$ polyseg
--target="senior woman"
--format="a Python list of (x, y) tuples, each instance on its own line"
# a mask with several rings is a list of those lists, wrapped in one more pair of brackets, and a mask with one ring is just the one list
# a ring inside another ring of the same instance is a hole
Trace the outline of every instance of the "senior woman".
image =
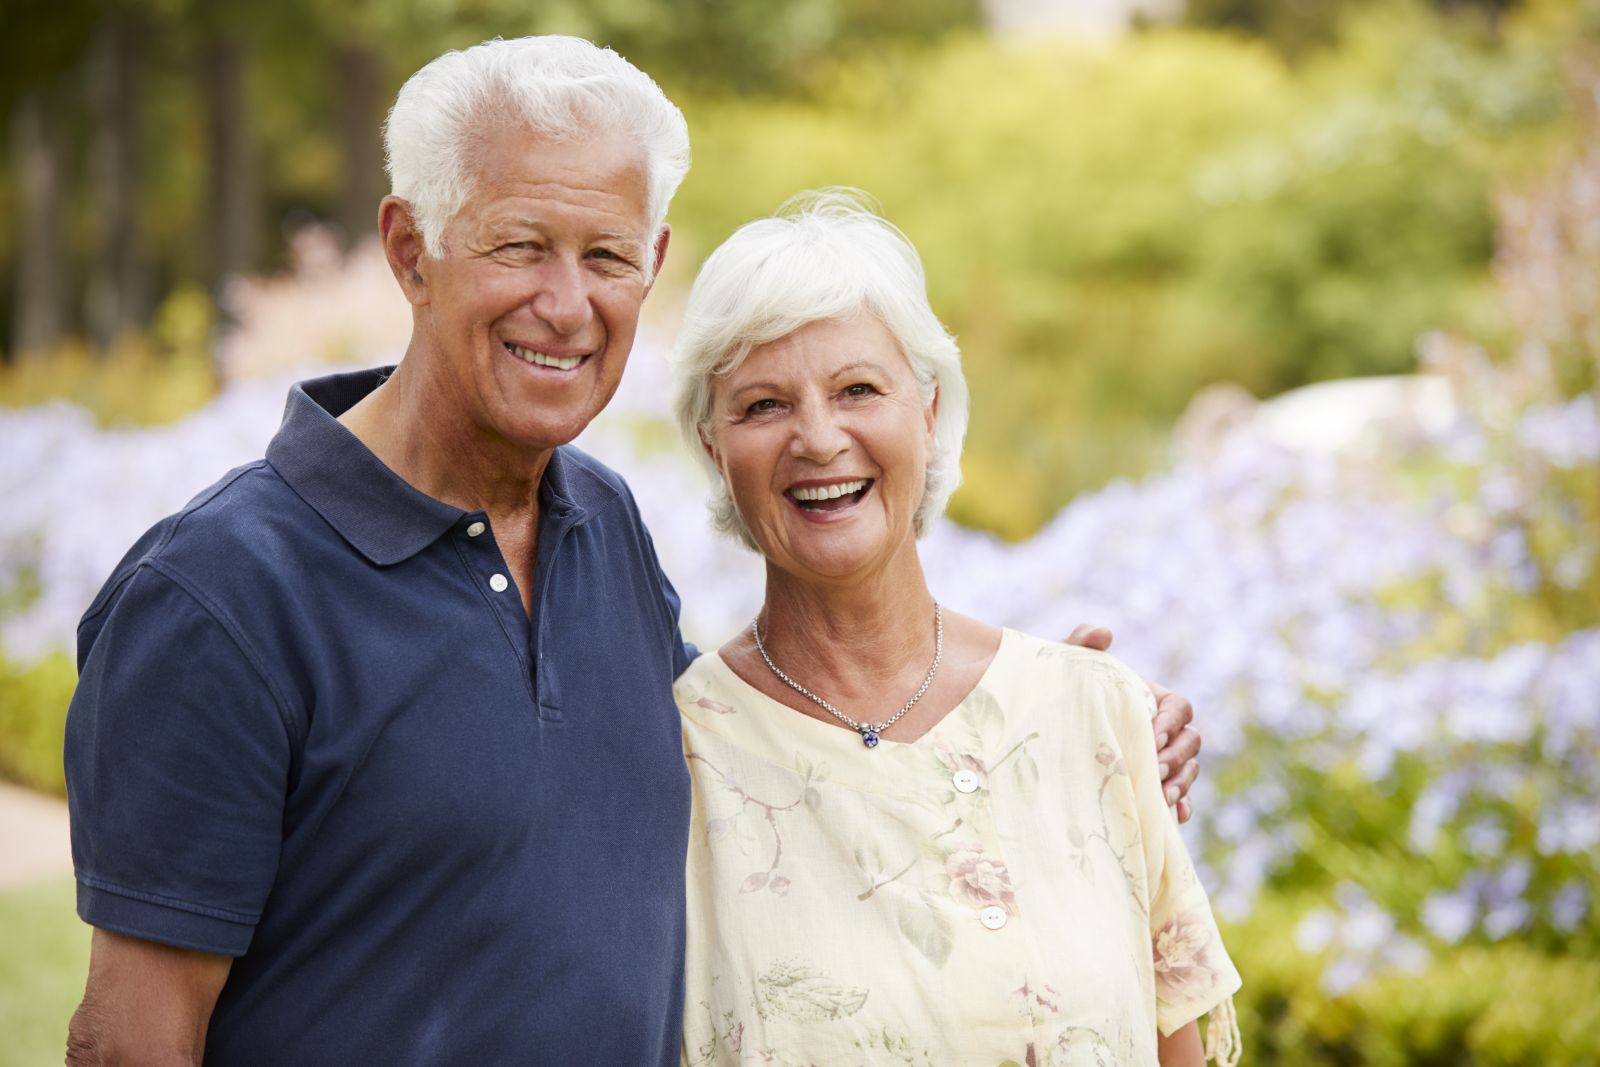
[[(920, 260), (900, 232), (848, 195), (832, 192), (739, 230), (709, 258), (692, 289), (675, 361), (677, 415), (687, 437), (712, 467), (714, 521), (766, 558), (765, 602), (751, 626), (682, 674), (676, 689), (692, 781), (684, 1062), (691, 1064), (1195, 1064), (1238, 1059), (1230, 996), (1240, 986), (1163, 796), (1149, 734), (1151, 691), (1107, 654), (1046, 641), (941, 609), (929, 591), (915, 543), (955, 489), (968, 400), (956, 346), (929, 309)], [(1209, 1047), (1203, 1049), (1196, 1019), (1210, 1010)]]

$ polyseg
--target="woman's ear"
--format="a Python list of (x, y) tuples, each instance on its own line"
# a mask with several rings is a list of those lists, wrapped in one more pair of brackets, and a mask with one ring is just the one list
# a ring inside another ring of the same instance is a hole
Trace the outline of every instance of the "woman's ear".
[(934, 438), (940, 395), (939, 384), (935, 379), (933, 396), (925, 408), (925, 422), (929, 443), (932, 444)]
[(696, 429), (702, 447), (708, 457), (720, 473), (721, 464), (705, 426), (703, 424)]

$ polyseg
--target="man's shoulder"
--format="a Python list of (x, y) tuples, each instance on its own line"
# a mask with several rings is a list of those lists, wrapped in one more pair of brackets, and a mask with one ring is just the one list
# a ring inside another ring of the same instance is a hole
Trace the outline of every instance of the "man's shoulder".
[(255, 579), (253, 562), (279, 555), (272, 546), (283, 538), (277, 533), (289, 525), (304, 526), (299, 512), (305, 506), (264, 458), (233, 469), (191, 499), (184, 507), (155, 523), (131, 547), (113, 571), (85, 615), (86, 621), (113, 604), (124, 585), (142, 569), (153, 568), (178, 581), (215, 585), (218, 575), (231, 575), (247, 582)]
[(180, 565), (185, 559), (225, 555), (237, 559), (242, 547), (259, 546), (277, 536), (286, 528), (304, 528), (303, 513), (310, 510), (267, 460), (260, 459), (233, 469), (190, 500), (184, 507), (157, 525), (167, 527), (167, 536), (151, 548), (149, 558)]

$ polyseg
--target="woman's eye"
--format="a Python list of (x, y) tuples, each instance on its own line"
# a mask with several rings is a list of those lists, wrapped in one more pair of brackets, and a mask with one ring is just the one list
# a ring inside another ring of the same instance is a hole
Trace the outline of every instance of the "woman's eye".
[(871, 385), (864, 383), (857, 383), (849, 386), (844, 390), (844, 395), (852, 397), (863, 397), (871, 395), (877, 391)]
[(769, 412), (775, 410), (778, 405), (778, 401), (771, 399), (762, 399), (753, 402), (747, 406), (746, 410), (747, 414), (757, 415)]

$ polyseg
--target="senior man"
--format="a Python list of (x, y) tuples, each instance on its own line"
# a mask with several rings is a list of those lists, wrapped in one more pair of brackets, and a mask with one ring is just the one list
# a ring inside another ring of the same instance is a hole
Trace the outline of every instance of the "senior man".
[[(612, 397), (633, 342), (639, 310), (667, 250), (666, 207), (689, 162), (683, 118), (650, 79), (613, 53), (569, 37), (488, 42), (432, 61), (402, 88), (385, 131), (393, 189), (379, 209), (382, 244), (413, 311), (413, 335), (399, 367), (311, 380), (295, 388), (265, 459), (232, 472), (134, 545), (80, 625), (80, 685), (68, 717), (67, 764), (81, 916), (95, 928), (87, 992), (69, 1030), (68, 1063), (371, 1064), (496, 1063), (672, 1064), (678, 1057), (684, 929), (683, 872), (689, 798), (671, 682), (693, 654), (677, 632), (677, 601), (624, 482), (567, 444)], [(1156, 729), (1175, 734), (1188, 719), (1181, 697)], [(1196, 744), (1188, 734), (1164, 755), (1183, 764)]]

